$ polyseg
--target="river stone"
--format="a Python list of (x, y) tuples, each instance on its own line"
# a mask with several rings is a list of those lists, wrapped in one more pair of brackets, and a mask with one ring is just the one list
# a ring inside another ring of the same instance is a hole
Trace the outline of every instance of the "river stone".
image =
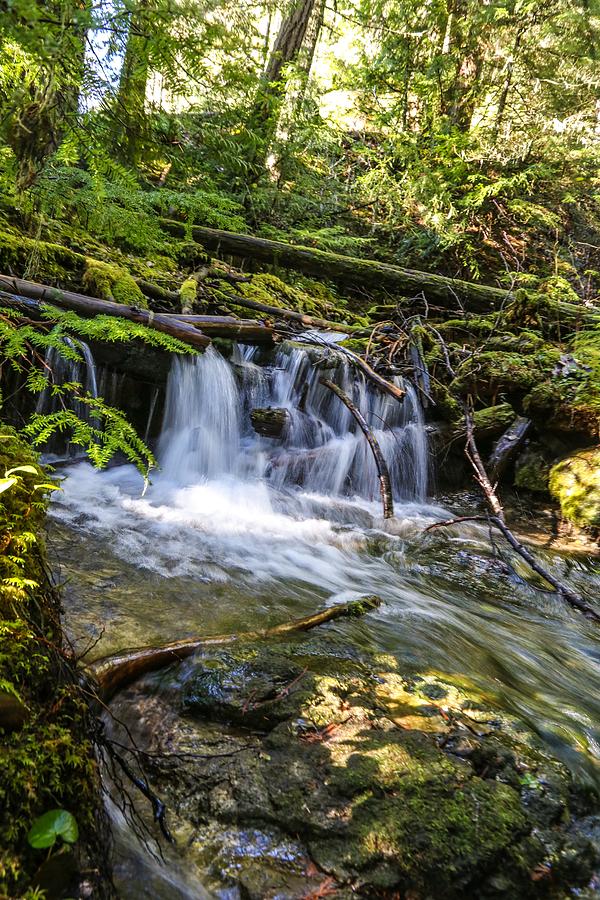
[(600, 528), (600, 446), (580, 451), (564, 459), (553, 467), (550, 472), (549, 483), (551, 494), (559, 501), (564, 518), (581, 527)]
[[(572, 887), (585, 888), (600, 857), (593, 828), (577, 829), (574, 808), (582, 818), (598, 811), (588, 796), (578, 791), (563, 766), (542, 752), (530, 732), (447, 678), (433, 673), (402, 675), (394, 658), (361, 654), (333, 640), (307, 638), (286, 642), (212, 648), (171, 675), (156, 676), (115, 702), (128, 703), (130, 725), (138, 745), (152, 751), (147, 763), (153, 786), (168, 805), (172, 822), (180, 822), (185, 847), (193, 846), (197, 864), (250, 897), (297, 898), (321, 890), (336, 890), (337, 898), (410, 896), (417, 898), (503, 898), (568, 897)], [(278, 848), (293, 844), (288, 865), (283, 854), (258, 862), (255, 844)], [(232, 829), (239, 835), (236, 863), (229, 864)], [(202, 846), (208, 828), (212, 836), (208, 861)], [(244, 832), (255, 836), (245, 850)]]

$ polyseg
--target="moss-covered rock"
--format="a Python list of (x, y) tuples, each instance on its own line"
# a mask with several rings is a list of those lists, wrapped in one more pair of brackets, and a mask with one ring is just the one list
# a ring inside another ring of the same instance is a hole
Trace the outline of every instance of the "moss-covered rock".
[(89, 712), (78, 683), (74, 665), (63, 652), (58, 597), (47, 578), (44, 546), (40, 534), (46, 507), (41, 493), (34, 485), (47, 482), (36, 457), (13, 430), (3, 427), (0, 433), (0, 476), (17, 465), (31, 467), (40, 474), (27, 471), (16, 473), (16, 482), (0, 495), (0, 683), (3, 695), (17, 701), (23, 714), (18, 718), (1, 716), (4, 704), (0, 701), (0, 895), (23, 897), (46, 853), (30, 848), (25, 837), (35, 818), (51, 809), (62, 807), (75, 814), (82, 835), (77, 849), (96, 843), (98, 794), (96, 763), (88, 728)]
[[(536, 749), (531, 737), (461, 688), (437, 674), (404, 677), (391, 657), (365, 657), (338, 641), (320, 636), (281, 643), (238, 645), (206, 651), (172, 679), (167, 673), (138, 693), (122, 699), (129, 711), (137, 701), (134, 734), (139, 745), (151, 744), (153, 780), (169, 801), (188, 847), (190, 834), (212, 832), (211, 860), (201, 854), (195, 859), (215, 876), (214, 857), (231, 851), (232, 828), (246, 849), (236, 847), (240, 871), (245, 871), (245, 856), (254, 854), (257, 839), (266, 847), (292, 840), (296, 844), (287, 867), (280, 856), (278, 872), (266, 858), (256, 896), (297, 896), (286, 892), (287, 877), (298, 877), (297, 861), (304, 853), (312, 862), (304, 879), (304, 892), (311, 887), (316, 870), (340, 898), (382, 896), (528, 898), (547, 896), (547, 886), (531, 876), (548, 865), (555, 873), (551, 896), (563, 897), (567, 887), (585, 884), (598, 857), (591, 841), (571, 841), (572, 804), (583, 803), (565, 770)], [(183, 719), (173, 705), (174, 690), (181, 692)], [(241, 883), (228, 866), (225, 877), (230, 887)], [(173, 751), (183, 753), (185, 762), (173, 769)], [(171, 759), (161, 759), (163, 745)]]
[(147, 300), (134, 279), (127, 270), (118, 266), (91, 259), (87, 259), (83, 279), (83, 285), (86, 291), (93, 296), (109, 301), (140, 308), (147, 308)]
[(549, 472), (550, 466), (541, 449), (537, 448), (529, 447), (517, 459), (515, 465), (515, 472), (514, 483), (515, 487), (537, 493), (548, 493)]
[(557, 463), (550, 471), (549, 484), (551, 493), (559, 502), (563, 516), (569, 521), (579, 526), (585, 527), (600, 528), (600, 447), (597, 446), (574, 454)]

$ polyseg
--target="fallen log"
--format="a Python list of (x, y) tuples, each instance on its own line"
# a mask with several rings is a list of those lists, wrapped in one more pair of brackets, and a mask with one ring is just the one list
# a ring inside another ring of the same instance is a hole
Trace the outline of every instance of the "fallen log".
[(272, 306), (251, 300), (243, 296), (223, 291), (219, 293), (228, 303), (265, 313), (273, 318), (281, 318), (297, 322), (309, 328), (316, 328), (336, 331), (349, 334), (354, 334), (364, 330), (364, 326), (352, 326), (313, 316), (285, 308)]
[(226, 338), (242, 343), (261, 344), (273, 344), (274, 329), (270, 326), (252, 319), (238, 319), (232, 316), (213, 316), (197, 314), (174, 314), (170, 313), (163, 316), (169, 320), (185, 322), (199, 329), (208, 336)]
[(0, 275), (0, 294), (2, 302), (12, 306), (32, 308), (30, 304), (34, 303), (37, 310), (41, 312), (41, 304), (53, 305), (72, 310), (83, 316), (108, 315), (122, 318), (139, 323), (175, 338), (197, 349), (204, 349), (211, 343), (210, 338), (188, 323), (169, 318), (162, 314), (156, 314), (151, 311), (90, 297), (80, 294), (50, 287), (8, 276)]
[[(489, 311), (504, 305), (511, 293), (499, 288), (469, 282), (380, 262), (341, 255), (313, 248), (298, 246), (249, 235), (245, 235), (199, 226), (192, 226), (192, 237), (209, 251), (253, 259), (285, 268), (290, 268), (311, 275), (341, 283), (352, 288), (358, 286), (377, 291), (383, 289), (404, 295), (413, 296), (423, 293), (427, 299), (439, 301), (445, 308), (449, 305), (456, 307), (464, 303), (473, 311)], [(161, 225), (166, 232), (179, 237), (186, 237), (187, 225), (169, 220), (161, 220)]]
[(118, 691), (143, 675), (152, 672), (189, 657), (202, 648), (229, 644), (240, 641), (262, 640), (310, 630), (325, 623), (341, 618), (361, 616), (380, 606), (381, 600), (375, 596), (366, 596), (358, 600), (332, 606), (318, 613), (263, 630), (180, 640), (158, 647), (145, 647), (126, 650), (100, 659), (87, 666), (85, 670), (95, 683), (95, 692), (102, 703), (107, 703)]
[[(412, 299), (411, 307), (418, 307), (427, 313), (427, 301), (437, 301), (443, 308), (473, 312), (488, 312), (501, 309), (514, 296), (512, 291), (488, 285), (484, 285), (373, 260), (347, 256), (312, 248), (199, 226), (192, 226), (192, 237), (209, 251), (252, 259), (333, 281), (351, 289), (358, 288), (375, 291), (387, 290)], [(600, 325), (600, 309), (556, 300), (553, 305), (560, 320), (568, 324)], [(161, 220), (160, 224), (165, 231), (178, 237), (187, 236), (187, 225), (169, 220)]]
[(328, 379), (320, 379), (320, 383), (329, 389), (343, 402), (355, 419), (363, 432), (372, 450), (379, 476), (384, 518), (391, 518), (394, 514), (392, 490), (388, 467), (378, 442), (361, 413), (348, 396), (340, 387)]

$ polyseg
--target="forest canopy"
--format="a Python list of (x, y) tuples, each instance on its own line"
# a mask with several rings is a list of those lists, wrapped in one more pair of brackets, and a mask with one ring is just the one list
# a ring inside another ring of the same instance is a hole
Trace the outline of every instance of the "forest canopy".
[(561, 276), (588, 301), (597, 291), (599, 209), (600, 70), (598, 66), (600, 7), (597, 0), (429, 0), (358, 0), (333, 4), (322, 0), (294, 0), (290, 3), (171, 0), (111, 0), (107, 2), (14, 0), (2, 5), (0, 67), (2, 213), (11, 223), (47, 239), (62, 240), (76, 229), (132, 254), (164, 253), (159, 215), (237, 231), (257, 230), (261, 235), (428, 268), (443, 265), (447, 274), (477, 279)]

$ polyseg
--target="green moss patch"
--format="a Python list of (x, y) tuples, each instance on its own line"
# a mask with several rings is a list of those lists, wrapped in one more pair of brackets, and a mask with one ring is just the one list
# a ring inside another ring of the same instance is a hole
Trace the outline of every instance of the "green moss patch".
[(571, 455), (554, 466), (550, 471), (549, 484), (552, 495), (559, 501), (563, 516), (569, 521), (579, 526), (596, 528), (600, 528), (600, 448), (594, 447)]

